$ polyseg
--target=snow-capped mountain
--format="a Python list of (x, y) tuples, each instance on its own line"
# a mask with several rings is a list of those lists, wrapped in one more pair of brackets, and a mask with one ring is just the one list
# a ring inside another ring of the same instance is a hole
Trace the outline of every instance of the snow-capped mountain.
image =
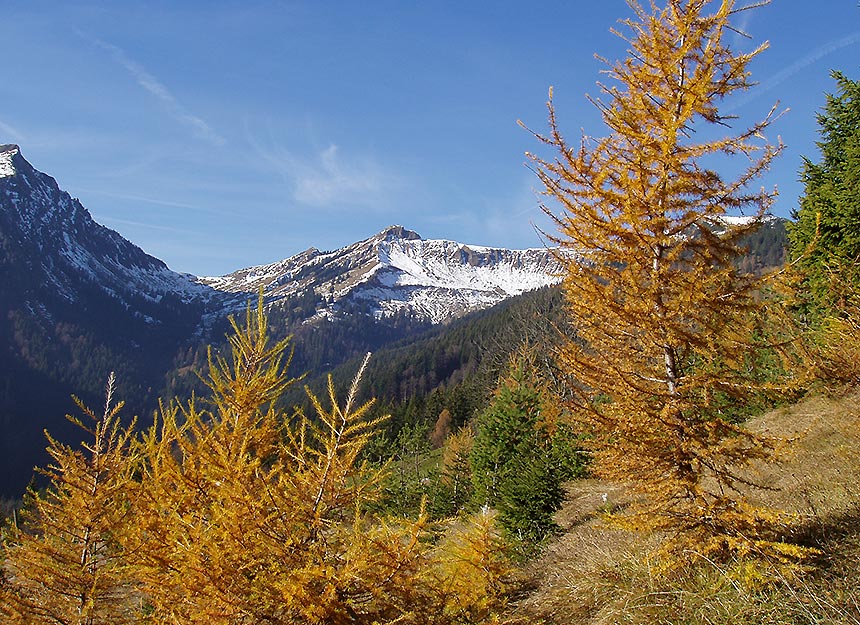
[(18, 145), (0, 145), (0, 495), (19, 492), (30, 478), (33, 462), (44, 445), (45, 428), (62, 438), (79, 436), (76, 430), (64, 430), (72, 392), (96, 406), (109, 373), (115, 371), (119, 382), (118, 395), (129, 400), (131, 413), (152, 411), (158, 397), (198, 369), (201, 342), (218, 344), (224, 333), (223, 315), (239, 310), (263, 288), (267, 304), (274, 307), (280, 331), (294, 333), (298, 345), (295, 366), (304, 371), (334, 367), (355, 354), (382, 348), (388, 342), (407, 339), (428, 328), (427, 321), (443, 322), (554, 281), (555, 264), (548, 250), (509, 251), (422, 238), (399, 225), (331, 253), (312, 249), (277, 263), (240, 270), (219, 278), (201, 278), (177, 273), (115, 232), (97, 223), (81, 203), (61, 189), (54, 178), (35, 169), (22, 155)]
[(173, 272), (161, 261), (145, 253), (116, 232), (96, 223), (80, 202), (61, 189), (53, 178), (36, 170), (22, 155), (17, 145), (0, 145), (0, 230), (8, 242), (7, 253), (21, 258), (41, 286), (50, 288), (53, 292), (71, 303), (80, 300), (82, 284), (95, 285), (130, 309), (134, 309), (133, 299), (157, 303), (168, 293), (186, 302), (211, 297), (211, 290), (196, 282), (194, 277)]
[(262, 288), (266, 299), (272, 302), (292, 297), (311, 289), (325, 301), (318, 314), (330, 315), (356, 304), (365, 304), (376, 317), (385, 317), (404, 312), (440, 323), (496, 304), (509, 297), (557, 282), (558, 265), (547, 249), (511, 250), (469, 245), (446, 240), (424, 240), (416, 233), (399, 226), (392, 226), (374, 236), (332, 252), (322, 252), (313, 248), (276, 263), (242, 269), (225, 276), (200, 278), (202, 283), (218, 290), (238, 294), (257, 293)]
[[(8, 242), (6, 254), (21, 259), (31, 279), (71, 304), (81, 299), (81, 290), (95, 286), (121, 303), (130, 313), (141, 315), (150, 323), (162, 322), (149, 304), (143, 312), (139, 303), (158, 304), (166, 295), (175, 301), (207, 303), (207, 321), (244, 306), (249, 296), (255, 297), (261, 287), (270, 306), (312, 289), (324, 301), (317, 315), (329, 316), (360, 305), (380, 318), (404, 312), (440, 323), (495, 304), (506, 298), (556, 282), (557, 265), (548, 249), (510, 250), (468, 245), (446, 240), (423, 240), (419, 235), (400, 226), (392, 226), (374, 236), (330, 253), (313, 248), (276, 263), (238, 270), (226, 276), (197, 278), (170, 270), (163, 262), (143, 252), (116, 232), (96, 223), (79, 201), (60, 189), (56, 181), (27, 163), (17, 145), (0, 145), (0, 231)], [(38, 308), (42, 303), (34, 301), (29, 304)]]
[[(150, 414), (160, 396), (169, 395), (205, 365), (204, 343), (218, 344), (228, 330), (223, 315), (240, 310), (262, 290), (272, 313), (274, 331), (295, 336), (295, 371), (322, 374), (357, 355), (414, 339), (424, 330), (437, 337), (471, 323), (432, 328), (428, 322), (443, 323), (530, 290), (557, 282), (558, 266), (551, 251), (495, 249), (443, 240), (427, 240), (400, 226), (393, 226), (367, 239), (327, 253), (314, 248), (272, 264), (238, 270), (226, 276), (198, 278), (177, 273), (113, 231), (97, 223), (79, 201), (61, 189), (53, 178), (32, 168), (16, 145), (0, 145), (0, 494), (19, 494), (30, 478), (32, 465), (44, 446), (43, 430), (63, 436), (72, 392), (94, 406), (103, 399), (104, 383), (110, 371), (117, 372), (118, 395), (129, 401), (128, 413)], [(785, 225), (776, 221), (773, 228), (762, 229), (750, 243), (756, 252), (745, 259), (751, 271), (781, 264)], [(66, 438), (80, 436), (75, 428), (65, 431)]]
[(149, 411), (165, 384), (165, 373), (173, 368), (178, 351), (194, 337), (207, 302), (215, 292), (192, 278), (174, 272), (113, 231), (95, 222), (80, 202), (61, 189), (53, 178), (32, 168), (16, 145), (0, 145), (0, 494), (20, 494), (31, 477), (34, 463), (45, 465), (50, 459), (39, 455), (45, 444), (43, 433), (46, 429), (63, 441), (79, 440), (80, 432), (68, 425), (63, 415), (77, 412), (69, 397), (73, 393), (94, 407), (103, 400), (103, 387), (111, 371), (117, 372), (118, 396), (129, 400), (131, 414)]

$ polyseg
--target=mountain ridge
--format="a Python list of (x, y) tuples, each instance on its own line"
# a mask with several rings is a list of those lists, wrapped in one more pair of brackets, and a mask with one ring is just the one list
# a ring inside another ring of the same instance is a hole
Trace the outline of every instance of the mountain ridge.
[(433, 323), (443, 323), (473, 311), (489, 307), (509, 297), (557, 282), (560, 268), (549, 249), (512, 250), (467, 244), (441, 239), (423, 239), (419, 234), (400, 225), (393, 225), (368, 238), (329, 252), (311, 248), (275, 263), (244, 268), (223, 276), (197, 278), (201, 283), (220, 291), (235, 294), (262, 293), (270, 304), (311, 289), (326, 301), (319, 315), (331, 316), (346, 305), (369, 303), (373, 316), (382, 317), (405, 313), (427, 318)]
[(80, 201), (61, 189), (54, 178), (35, 169), (23, 156), (16, 144), (0, 145), (0, 216), (2, 228), (20, 247), (35, 246), (41, 258), (40, 267), (33, 266), (36, 255), (30, 252), (29, 263), (32, 269), (42, 274), (42, 279), (55, 287), (57, 293), (72, 303), (77, 299), (76, 284), (81, 277), (97, 283), (108, 293), (130, 306), (127, 294), (156, 303), (166, 294), (176, 295), (185, 301), (212, 297), (206, 288), (190, 276), (171, 271), (164, 262), (148, 254), (116, 232), (96, 222)]
[[(270, 307), (310, 290), (322, 301), (315, 317), (332, 317), (347, 311), (363, 310), (377, 317), (410, 314), (441, 324), (470, 312), (492, 306), (506, 298), (556, 282), (559, 268), (549, 249), (510, 250), (439, 239), (424, 239), (416, 232), (395, 224), (365, 239), (325, 253), (314, 247), (273, 263), (242, 268), (222, 276), (194, 276), (173, 271), (161, 260), (149, 255), (116, 232), (96, 222), (80, 201), (61, 189), (54, 178), (37, 170), (24, 158), (17, 144), (4, 144), (0, 148), (0, 224), (15, 251), (36, 283), (51, 285), (53, 291), (72, 304), (79, 299), (80, 282), (90, 282), (150, 323), (163, 323), (159, 316), (137, 311), (139, 299), (156, 305), (165, 297), (173, 297), (185, 304), (196, 303), (206, 306), (197, 335), (203, 336), (216, 318), (244, 309), (249, 295), (255, 297), (262, 290), (266, 305)], [(33, 309), (46, 309), (42, 302), (34, 303)]]

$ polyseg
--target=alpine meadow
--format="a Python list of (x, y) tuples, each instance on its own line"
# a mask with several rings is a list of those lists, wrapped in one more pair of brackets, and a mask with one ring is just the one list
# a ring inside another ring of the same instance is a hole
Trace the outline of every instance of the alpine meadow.
[[(47, 456), (22, 499), (0, 500), (0, 622), (11, 625), (395, 625), (860, 624), (860, 82), (835, 69), (817, 119), (820, 156), (805, 155), (798, 175), (804, 189), (788, 221), (772, 214), (778, 193), (767, 177), (787, 151), (779, 135), (787, 107), (769, 101), (751, 122), (747, 113), (769, 97), (755, 75), (770, 46), (746, 31), (771, 0), (626, 0), (627, 13), (611, 31), (627, 52), (618, 60), (606, 59), (597, 97), (586, 96), (601, 127), (572, 136), (561, 88), (549, 87), (545, 128), (519, 121), (529, 171), (537, 183), (545, 249), (512, 250), (425, 239), (400, 225), (335, 251), (306, 250), (289, 258), (211, 278), (178, 273), (94, 221), (84, 207), (24, 160), (17, 145), (0, 145), (0, 277), (5, 394), (0, 399), (0, 425), (12, 433), (23, 408), (37, 412), (75, 381), (82, 386), (66, 425), (47, 429)], [(217, 146), (226, 141), (117, 46), (98, 41), (172, 116)], [(376, 182), (356, 183), (332, 143), (320, 169), (357, 196)], [(115, 360), (101, 400), (91, 387), (105, 360)], [(59, 223), (51, 245), (25, 237)], [(319, 180), (299, 188), (319, 202), (327, 196)], [(29, 458), (18, 435), (3, 446)], [(761, 88), (755, 107), (737, 105)]]

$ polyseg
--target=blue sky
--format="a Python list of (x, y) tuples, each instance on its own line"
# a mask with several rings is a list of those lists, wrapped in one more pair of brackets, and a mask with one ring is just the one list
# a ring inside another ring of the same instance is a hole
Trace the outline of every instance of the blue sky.
[[(515, 122), (520, 119), (536, 130), (544, 129), (547, 88), (553, 84), (561, 123), (570, 136), (603, 134), (599, 118), (584, 94), (596, 95), (602, 65), (593, 57), (622, 58), (626, 46), (608, 31), (630, 12), (624, 0), (519, 2), (418, 1), (176, 1), (57, 2), (0, 0), (3, 77), (0, 81), (0, 143), (18, 143), (32, 165), (52, 175), (100, 221), (180, 271), (210, 276), (281, 259), (312, 246), (330, 250), (366, 237), (397, 222), (429, 238), (448, 238), (476, 244), (526, 248), (542, 245), (534, 226), (545, 226), (534, 192), (540, 185), (526, 166), (525, 151), (537, 148), (534, 139)], [(771, 139), (781, 136), (788, 149), (762, 184), (781, 189), (775, 212), (787, 217), (802, 189), (797, 180), (802, 155), (817, 158), (815, 115), (832, 89), (831, 68), (860, 79), (860, 8), (855, 0), (774, 0), (770, 6), (743, 13), (737, 24), (752, 35), (752, 43), (738, 38), (741, 49), (768, 39), (771, 47), (750, 68), (761, 86), (728, 103), (747, 122), (762, 117), (776, 101), (789, 110), (773, 128)]]

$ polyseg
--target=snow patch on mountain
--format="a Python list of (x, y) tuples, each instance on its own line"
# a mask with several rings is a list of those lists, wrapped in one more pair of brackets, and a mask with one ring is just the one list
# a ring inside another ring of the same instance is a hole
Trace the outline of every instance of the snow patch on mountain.
[(6, 144), (4, 145), (0, 145), (0, 178), (15, 175), (15, 168), (12, 159), (13, 156), (19, 152), (18, 146), (14, 145)]
[(509, 297), (558, 282), (559, 267), (551, 251), (545, 249), (511, 250), (469, 245), (447, 240), (424, 240), (416, 233), (399, 226), (392, 226), (370, 238), (332, 252), (321, 252), (313, 248), (277, 263), (243, 269), (226, 276), (199, 278), (202, 284), (238, 296), (234, 303), (244, 305), (248, 295), (262, 290), (269, 301), (287, 300), (311, 289), (326, 302), (318, 314), (330, 316), (355, 304), (364, 304), (377, 316), (388, 316), (403, 313), (429, 318), (434, 323), (444, 322), (472, 311), (489, 307)]
[(160, 260), (148, 255), (114, 231), (95, 222), (80, 202), (61, 189), (53, 178), (35, 169), (23, 158), (17, 145), (1, 145), (0, 150), (0, 228), (28, 253), (34, 281), (51, 286), (52, 290), (68, 302), (76, 302), (85, 283), (93, 284), (134, 312), (133, 299), (157, 303), (168, 293), (186, 302), (209, 300), (216, 292), (197, 282), (195, 277), (173, 272)]
[(550, 281), (548, 275), (551, 256), (547, 250), (508, 250), (466, 245), (446, 240), (394, 240), (380, 244), (380, 261), (382, 268), (395, 271), (397, 280), (392, 286), (418, 286), (483, 291), (501, 291), (508, 295), (514, 295), (547, 285)]
[(291, 298), (299, 296), (316, 303), (316, 318), (356, 313), (385, 317), (400, 314), (419, 316), (440, 323), (495, 304), (511, 296), (558, 282), (559, 266), (548, 249), (511, 250), (464, 244), (447, 240), (426, 240), (402, 226), (392, 226), (365, 240), (325, 253), (314, 247), (275, 263), (241, 269), (225, 276), (199, 278), (171, 271), (162, 261), (148, 255), (114, 231), (96, 223), (80, 202), (61, 189), (53, 178), (35, 169), (23, 158), (17, 145), (0, 145), (0, 230), (21, 248), (19, 257), (28, 259), (22, 269), (31, 283), (40, 283), (69, 303), (83, 302), (93, 286), (118, 301), (133, 315), (157, 324), (154, 306), (165, 298), (203, 305), (202, 329), (225, 314), (242, 310), (262, 289), (267, 305), (288, 305)]

